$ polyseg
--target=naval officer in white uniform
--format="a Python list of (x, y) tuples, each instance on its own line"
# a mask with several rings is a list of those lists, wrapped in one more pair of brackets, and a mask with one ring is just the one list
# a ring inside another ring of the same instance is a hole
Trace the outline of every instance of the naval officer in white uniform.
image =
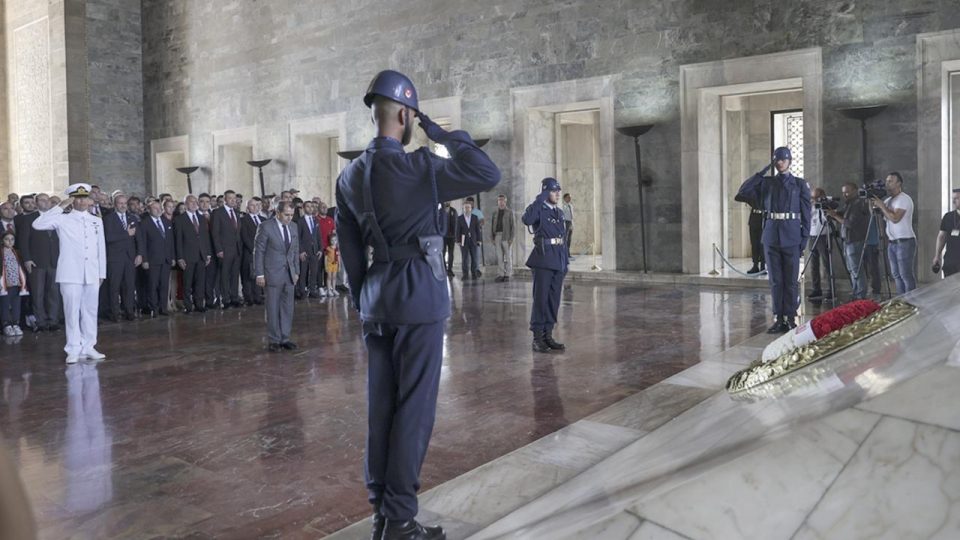
[[(91, 197), (91, 185), (83, 183), (70, 185), (66, 192), (67, 199), (59, 205), (41, 214), (32, 224), (35, 230), (56, 230), (59, 236), (60, 248), (56, 278), (63, 300), (67, 342), (65, 348), (67, 364), (73, 364), (82, 359), (101, 360), (106, 357), (94, 348), (97, 341), (97, 322), (100, 285), (106, 277), (106, 250), (102, 219), (90, 213)], [(72, 211), (64, 212), (67, 207), (72, 207)]]

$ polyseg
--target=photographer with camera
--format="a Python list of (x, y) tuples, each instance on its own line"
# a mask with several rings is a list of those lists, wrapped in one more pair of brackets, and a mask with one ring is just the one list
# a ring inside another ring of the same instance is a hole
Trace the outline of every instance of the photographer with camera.
[(843, 185), (842, 190), (844, 201), (838, 210), (830, 209), (824, 209), (825, 213), (841, 225), (841, 237), (843, 244), (843, 250), (853, 287), (853, 300), (865, 299), (866, 293), (866, 282), (864, 270), (864, 248), (867, 235), (867, 230), (871, 219), (869, 202), (858, 197), (858, 186), (852, 182)]
[(886, 176), (885, 186), (889, 196), (884, 201), (873, 194), (872, 205), (881, 212), (886, 221), (886, 234), (889, 242), (888, 247), (888, 257), (891, 274), (895, 281), (898, 296), (916, 289), (915, 261), (917, 249), (916, 238), (912, 225), (914, 209), (914, 201), (902, 190), (903, 180), (902, 175), (898, 172), (891, 172)]
[[(813, 209), (811, 216), (809, 255), (812, 285), (812, 290), (808, 293), (807, 298), (814, 299), (832, 300), (834, 297), (831, 258), (830, 260), (832, 226), (823, 211), (825, 204), (835, 210), (837, 206), (821, 187), (812, 189)], [(823, 273), (827, 274), (827, 284), (828, 290), (825, 297), (823, 293), (822, 282)]]
[[(945, 277), (949, 277), (954, 274), (960, 272), (960, 189), (953, 189), (952, 197), (953, 210), (945, 214), (942, 219), (937, 239), (935, 255), (933, 262), (933, 272), (938, 274), (941, 269)], [(945, 246), (946, 250), (945, 256), (941, 257)]]

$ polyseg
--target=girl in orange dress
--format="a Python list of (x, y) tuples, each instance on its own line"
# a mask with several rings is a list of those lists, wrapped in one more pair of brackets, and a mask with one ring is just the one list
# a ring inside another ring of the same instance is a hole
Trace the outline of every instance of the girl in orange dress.
[(339, 270), (339, 255), (338, 242), (336, 233), (331, 233), (329, 237), (328, 245), (325, 250), (325, 269), (327, 276), (327, 297), (333, 297), (340, 296), (336, 288), (337, 275)]

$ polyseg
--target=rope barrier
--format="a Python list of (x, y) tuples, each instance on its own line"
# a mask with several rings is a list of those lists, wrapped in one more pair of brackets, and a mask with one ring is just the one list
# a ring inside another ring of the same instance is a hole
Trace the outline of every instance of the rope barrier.
[(748, 274), (739, 270), (726, 258), (722, 252), (719, 247), (714, 244), (714, 248), (715, 252), (719, 255), (721, 259), (730, 269), (739, 274), (745, 277), (749, 278), (753, 278), (767, 275), (767, 271), (765, 270), (756, 274)]

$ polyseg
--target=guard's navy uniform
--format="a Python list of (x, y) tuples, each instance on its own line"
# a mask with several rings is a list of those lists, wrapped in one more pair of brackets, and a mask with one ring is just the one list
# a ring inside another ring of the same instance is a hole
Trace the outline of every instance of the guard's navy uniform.
[(526, 263), (533, 273), (533, 303), (531, 315), (530, 328), (534, 335), (533, 349), (539, 352), (545, 352), (547, 348), (561, 350), (564, 346), (553, 341), (552, 332), (557, 320), (563, 281), (568, 268), (568, 254), (565, 244), (566, 233), (563, 213), (559, 206), (550, 204), (547, 198), (551, 191), (560, 191), (560, 184), (554, 178), (545, 178), (542, 182), (542, 193), (526, 208), (521, 221), (534, 231), (534, 247)]
[[(809, 186), (803, 179), (792, 175), (789, 171), (769, 177), (764, 176), (765, 169), (744, 182), (737, 195), (738, 199), (763, 209), (765, 218), (762, 238), (769, 281), (771, 286), (773, 311), (778, 323), (793, 325), (799, 305), (799, 267), (802, 250), (809, 237), (811, 214), (811, 195)], [(782, 147), (776, 150), (773, 160), (792, 159), (789, 149)]]
[[(494, 188), (501, 178), (497, 167), (464, 131), (444, 132), (421, 114), (421, 126), (431, 123), (434, 135), (450, 151), (450, 159), (439, 158), (425, 148), (406, 154), (400, 141), (387, 137), (374, 138), (362, 156), (345, 167), (337, 182), (337, 232), (351, 296), (363, 322), (363, 333), (368, 352), (368, 431), (365, 470), (369, 501), (390, 522), (412, 520), (418, 512), (419, 473), (433, 429), (441, 365), (445, 320), (451, 315), (446, 272), (442, 258), (444, 224), (439, 202), (453, 200)], [(410, 80), (397, 72), (383, 72), (375, 79), (365, 99), (369, 107), (373, 94), (387, 97), (417, 110), (416, 95)], [(368, 247), (373, 247), (373, 261), (368, 267)]]

